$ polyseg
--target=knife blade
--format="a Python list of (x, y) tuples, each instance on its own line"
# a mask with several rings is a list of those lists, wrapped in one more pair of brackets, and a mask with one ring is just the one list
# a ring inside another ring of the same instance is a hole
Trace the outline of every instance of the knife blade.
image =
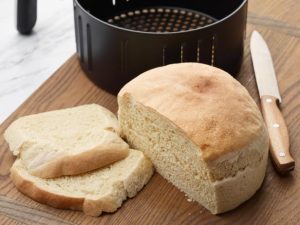
[(256, 31), (254, 31), (251, 36), (250, 44), (250, 48), (256, 81), (261, 101), (262, 113), (269, 132), (270, 142), (270, 153), (276, 169), (279, 173), (284, 174), (294, 169), (295, 163), (289, 151), (289, 141), (288, 130), (281, 112), (279, 106), (282, 100), (280, 94), (276, 76), (270, 51), (263, 37)]

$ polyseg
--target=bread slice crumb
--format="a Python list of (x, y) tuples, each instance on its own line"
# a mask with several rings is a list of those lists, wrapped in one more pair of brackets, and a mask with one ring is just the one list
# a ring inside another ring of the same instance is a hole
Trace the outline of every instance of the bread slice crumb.
[(91, 104), (71, 108), (58, 110), (32, 115), (22, 117), (13, 122), (5, 132), (4, 136), (13, 154), (20, 157), (29, 172), (33, 175), (43, 178), (53, 178), (65, 175), (76, 175), (106, 166), (124, 158), (129, 154), (129, 146), (119, 136), (119, 131), (118, 122), (116, 116), (105, 108), (95, 104)]
[(11, 169), (11, 177), (18, 190), (38, 202), (52, 206), (56, 208), (79, 210), (83, 211), (86, 215), (99, 216), (103, 212), (114, 212), (121, 206), (123, 201), (128, 197), (133, 198), (150, 179), (153, 173), (153, 169), (151, 161), (145, 157), (142, 152), (130, 149), (128, 157), (104, 168), (100, 169), (80, 175), (74, 176), (64, 176), (59, 178), (47, 179), (36, 177), (30, 174), (20, 159), (16, 160)]

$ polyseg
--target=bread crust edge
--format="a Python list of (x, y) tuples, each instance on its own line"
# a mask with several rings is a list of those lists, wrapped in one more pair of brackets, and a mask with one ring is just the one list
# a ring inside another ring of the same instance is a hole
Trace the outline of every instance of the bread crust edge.
[(63, 209), (69, 208), (70, 209), (81, 211), (83, 210), (83, 204), (85, 199), (83, 198), (69, 197), (52, 193), (41, 188), (33, 182), (26, 179), (21, 175), (20, 175), (17, 170), (13, 165), (10, 171), (10, 176), (18, 190), (22, 193), (38, 202), (42, 203), (43, 204), (49, 205), (56, 208)]
[(78, 154), (61, 156), (60, 158), (56, 159), (30, 170), (30, 173), (35, 176), (42, 178), (55, 178), (66, 175), (77, 175), (88, 172), (93, 170), (102, 168), (117, 161), (121, 160), (127, 157), (129, 153), (129, 147), (125, 142), (123, 146), (111, 144), (104, 146), (106, 147), (99, 146), (87, 151)]

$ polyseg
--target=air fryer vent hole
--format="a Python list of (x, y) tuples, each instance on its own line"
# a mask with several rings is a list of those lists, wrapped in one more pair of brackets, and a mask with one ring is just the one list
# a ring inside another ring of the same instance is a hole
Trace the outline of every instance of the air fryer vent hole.
[(163, 47), (163, 51), (161, 52), (163, 52), (162, 57), (163, 55), (162, 60), (162, 64), (164, 67), (165, 63), (166, 55), (165, 56), (166, 52), (166, 47)]
[(180, 61), (183, 62), (184, 58), (184, 44), (181, 44), (180, 55)]
[(200, 48), (201, 40), (198, 40), (197, 45), (197, 62), (200, 62)]
[(212, 42), (211, 57), (211, 65), (214, 66), (215, 62), (215, 36), (214, 34), (212, 38)]
[(114, 25), (131, 30), (143, 31), (146, 32), (155, 32), (159, 33), (185, 31), (200, 28), (206, 26), (215, 22), (217, 20), (212, 17), (203, 13), (197, 11), (186, 9), (177, 8), (159, 7), (150, 7), (123, 12), (119, 14), (107, 19), (107, 22)]

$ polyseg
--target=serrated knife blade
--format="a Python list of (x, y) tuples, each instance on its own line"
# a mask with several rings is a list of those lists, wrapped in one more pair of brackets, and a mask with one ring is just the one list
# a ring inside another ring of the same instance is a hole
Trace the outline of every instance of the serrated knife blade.
[(261, 35), (256, 31), (254, 31), (251, 36), (250, 44), (250, 48), (255, 74), (256, 79), (260, 97), (268, 95), (276, 97), (280, 102), (282, 101), (279, 90), (276, 76), (270, 51), (265, 41)]

